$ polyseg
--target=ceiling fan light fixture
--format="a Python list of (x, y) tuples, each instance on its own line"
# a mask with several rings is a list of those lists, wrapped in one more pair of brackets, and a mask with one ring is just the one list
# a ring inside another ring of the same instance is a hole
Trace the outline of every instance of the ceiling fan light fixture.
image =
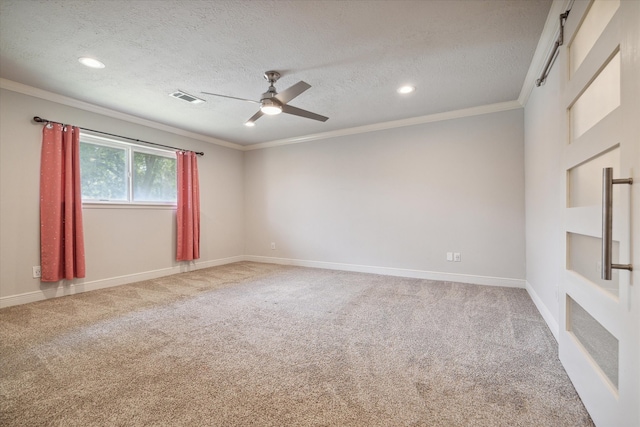
[(281, 113), (282, 111), (282, 106), (270, 99), (264, 99), (261, 104), (261, 108), (260, 108), (263, 113), (267, 115), (276, 115)]
[(243, 124), (247, 127), (253, 127), (255, 126), (255, 122), (249, 121), (248, 121)]

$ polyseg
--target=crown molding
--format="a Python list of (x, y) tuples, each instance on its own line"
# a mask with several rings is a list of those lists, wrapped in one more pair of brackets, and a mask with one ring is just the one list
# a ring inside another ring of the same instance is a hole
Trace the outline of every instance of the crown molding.
[(242, 151), (244, 147), (238, 144), (233, 143), (199, 134), (138, 117), (106, 108), (44, 90), (33, 87), (2, 78), (0, 78), (0, 88), (61, 104), (125, 121), (186, 137), (205, 142), (233, 149)]
[(244, 151), (248, 151), (313, 141), (351, 135), (378, 131), (411, 126), (434, 122), (461, 118), (504, 111), (521, 108), (523, 106), (517, 101), (508, 101), (506, 102), (498, 103), (446, 112), (406, 119), (391, 121), (356, 127), (283, 139), (262, 143), (244, 146)]
[(241, 151), (248, 151), (320, 140), (338, 137), (385, 130), (461, 118), (522, 108), (523, 104), (516, 100), (474, 107), (429, 115), (380, 123), (288, 138), (250, 145), (241, 145), (195, 133), (106, 108), (12, 81), (0, 78), (0, 88), (5, 89), (54, 102), (141, 125), (225, 147)]
[(536, 49), (523, 84), (518, 100), (521, 106), (525, 106), (535, 86), (536, 81), (542, 72), (549, 56), (558, 37), (560, 28), (559, 16), (567, 10), (573, 0), (554, 0), (552, 4)]

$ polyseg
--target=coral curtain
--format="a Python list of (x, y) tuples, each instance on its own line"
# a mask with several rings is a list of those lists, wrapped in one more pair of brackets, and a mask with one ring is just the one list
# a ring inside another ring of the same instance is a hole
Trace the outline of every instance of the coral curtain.
[(85, 277), (85, 257), (80, 178), (79, 134), (80, 128), (49, 123), (43, 129), (43, 136), (41, 152), (40, 197), (41, 271), (41, 281), (48, 282)]
[(177, 247), (176, 259), (179, 261), (188, 261), (200, 258), (200, 213), (199, 182), (198, 175), (197, 158), (195, 152), (177, 152)]

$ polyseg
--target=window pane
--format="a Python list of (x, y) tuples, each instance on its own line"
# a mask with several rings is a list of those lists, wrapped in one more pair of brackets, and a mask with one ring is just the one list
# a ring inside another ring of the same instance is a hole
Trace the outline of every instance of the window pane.
[(571, 141), (574, 141), (595, 125), (620, 105), (621, 93), (620, 95), (621, 61), (621, 54), (618, 52), (583, 93), (579, 97), (570, 110), (571, 136)]
[(570, 66), (571, 76), (575, 73), (593, 47), (611, 19), (620, 6), (620, 0), (596, 0), (591, 6), (588, 13), (580, 27), (569, 49), (570, 55)]
[(83, 200), (99, 200), (128, 201), (127, 180), (127, 157), (125, 149), (116, 148), (108, 146), (80, 142), (80, 159), (82, 195)]
[(619, 376), (619, 368), (618, 364), (619, 356), (619, 340), (613, 335), (593, 317), (579, 304), (567, 295), (567, 300), (568, 304), (567, 311), (567, 321), (568, 329), (577, 339), (603, 372), (617, 389)]
[(139, 152), (133, 152), (133, 197), (134, 201), (143, 202), (176, 202), (176, 159), (162, 156)]
[[(602, 246), (602, 239), (598, 237), (594, 237), (575, 233), (567, 233), (567, 269), (572, 270), (581, 275), (607, 292), (617, 297), (619, 294), (619, 270), (615, 269), (612, 272), (612, 280), (603, 280), (600, 276), (602, 267), (600, 261)], [(614, 263), (619, 263), (620, 243), (614, 240), (612, 247), (613, 252), (612, 257)]]

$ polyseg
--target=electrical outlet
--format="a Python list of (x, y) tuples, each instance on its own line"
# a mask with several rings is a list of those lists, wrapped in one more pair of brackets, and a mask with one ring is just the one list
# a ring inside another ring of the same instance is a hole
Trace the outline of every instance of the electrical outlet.
[(454, 253), (454, 262), (461, 262), (461, 253), (456, 253), (458, 252)]
[(271, 250), (275, 250), (276, 249), (276, 245), (275, 242), (271, 242)]
[(33, 278), (40, 278), (41, 276), (41, 266), (33, 266), (32, 269)]
[(451, 252), (447, 252), (446, 255), (446, 260), (450, 262), (453, 261), (453, 253)]

